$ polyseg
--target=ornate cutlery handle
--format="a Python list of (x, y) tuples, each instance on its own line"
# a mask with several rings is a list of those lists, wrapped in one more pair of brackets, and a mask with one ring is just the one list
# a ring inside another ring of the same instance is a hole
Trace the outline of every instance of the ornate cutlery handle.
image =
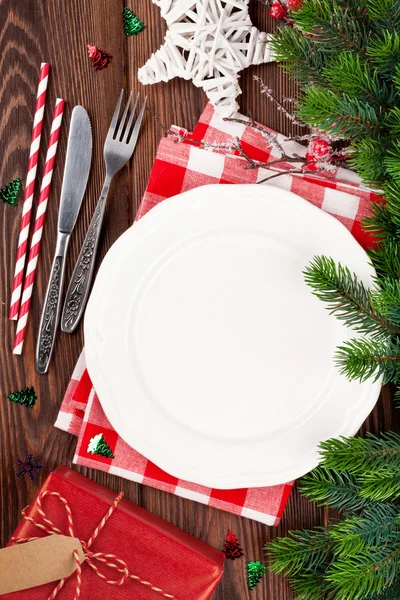
[(104, 214), (106, 202), (110, 184), (110, 179), (106, 178), (104, 185), (93, 216), (69, 284), (64, 305), (61, 321), (61, 327), (62, 331), (70, 333), (76, 328), (84, 311), (89, 292), (94, 270), (96, 256)]
[(47, 372), (53, 349), (55, 337), (59, 320), (61, 305), (61, 297), (64, 277), (65, 257), (70, 235), (59, 231), (55, 255), (52, 266), (40, 322), (38, 339), (36, 349), (36, 368), (38, 372), (42, 374)]

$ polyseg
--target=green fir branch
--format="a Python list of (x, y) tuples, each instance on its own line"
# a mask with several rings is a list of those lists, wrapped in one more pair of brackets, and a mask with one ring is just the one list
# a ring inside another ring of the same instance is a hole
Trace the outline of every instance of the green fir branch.
[(374, 23), (374, 29), (377, 33), (382, 34), (382, 32), (386, 30), (399, 32), (400, 28), (400, 6), (398, 0), (365, 0), (360, 4), (364, 5), (370, 16), (372, 23)]
[(371, 38), (366, 51), (367, 55), (370, 57), (372, 65), (379, 70), (380, 75), (386, 78), (392, 78), (396, 72), (396, 67), (400, 61), (400, 36), (398, 32), (389, 30), (383, 30), (381, 35), (376, 35)]
[(356, 274), (352, 273), (347, 267), (335, 263), (333, 259), (323, 256), (316, 256), (304, 272), (305, 281), (313, 290), (314, 295), (327, 304), (328, 310), (340, 320), (344, 321), (346, 325), (361, 333), (367, 333), (377, 339), (386, 337), (400, 333), (400, 329), (396, 327), (377, 312), (371, 302), (370, 292), (358, 278)]
[(315, 36), (319, 44), (324, 46), (325, 52), (353, 51), (358, 53), (364, 60), (368, 60), (365, 50), (365, 44), (369, 37), (370, 33), (368, 14), (355, 13), (348, 5), (341, 4), (335, 1), (326, 2), (325, 0), (303, 0), (302, 6), (294, 12), (293, 17), (296, 25), (303, 31)]
[(335, 593), (336, 600), (365, 600), (366, 595), (378, 592), (379, 590), (392, 584), (395, 580), (400, 564), (400, 545), (387, 544), (379, 549), (367, 549), (356, 556), (338, 559), (330, 566), (326, 573), (325, 578), (331, 585)]
[(368, 506), (371, 502), (366, 498), (361, 496), (359, 484), (356, 477), (346, 472), (336, 472), (327, 470), (321, 467), (318, 467), (310, 473), (302, 478), (300, 486), (300, 491), (311, 500), (317, 502), (322, 505), (328, 505), (332, 507), (351, 512), (359, 510)]
[(400, 434), (393, 432), (384, 433), (378, 438), (369, 432), (365, 438), (358, 437), (330, 439), (322, 442), (319, 447), (322, 458), (321, 468), (329, 470), (333, 469), (339, 473), (349, 472), (353, 475), (358, 475), (367, 472), (372, 472), (374, 473), (384, 467), (391, 469), (398, 470), (400, 476)]
[(279, 30), (280, 37), (274, 37), (270, 40), (269, 45), (277, 60), (282, 63), (284, 69), (298, 80), (303, 86), (307, 86), (310, 82), (323, 86), (327, 85), (327, 81), (323, 78), (322, 71), (325, 60), (325, 54), (320, 51), (316, 42), (312, 39), (305, 36), (299, 36), (295, 29), (290, 27), (285, 27)]
[(365, 184), (375, 187), (380, 187), (387, 173), (385, 164), (386, 150), (378, 139), (372, 139), (367, 137), (354, 140), (348, 151), (348, 162), (350, 167), (358, 172)]
[[(305, 271), (305, 281), (335, 316), (364, 336), (344, 343), (337, 351), (336, 361), (343, 374), (352, 380), (380, 379), (400, 385), (400, 30), (400, 0), (302, 0), (301, 5), (289, 13), (295, 27), (286, 27), (274, 35), (272, 45), (277, 58), (285, 61), (284, 68), (297, 79), (302, 93), (296, 106), (297, 117), (308, 125), (332, 136), (347, 137), (349, 142), (346, 158), (365, 183), (384, 199), (372, 203), (369, 216), (364, 220), (364, 228), (378, 239), (378, 245), (368, 253), (377, 273), (373, 289), (367, 289), (356, 275), (330, 258), (317, 256)], [(322, 462), (318, 468), (302, 479), (301, 490), (312, 500), (341, 510), (341, 519), (328, 525), (325, 530), (291, 533), (290, 542), (276, 540), (271, 561), (272, 571), (286, 574), (298, 600), (400, 600), (400, 433), (387, 433), (376, 437), (329, 440), (321, 445)], [(325, 554), (312, 546), (309, 563), (307, 557), (307, 540), (315, 535), (330, 539)]]
[(328, 88), (322, 88), (315, 86), (310, 86), (303, 93), (297, 113), (301, 120), (332, 136), (340, 135), (344, 137), (365, 136), (376, 138), (381, 134), (383, 125), (382, 107), (374, 106), (367, 101), (357, 98), (352, 98), (345, 94), (338, 94)]
[(342, 374), (346, 376), (350, 381), (358, 380), (362, 382), (370, 378), (377, 382), (382, 377), (382, 385), (392, 382), (395, 383), (400, 381), (400, 339), (392, 340), (379, 341), (366, 338), (348, 340), (344, 345), (338, 347), (336, 354), (336, 364)]
[(378, 592), (369, 595), (363, 600), (399, 600), (400, 596), (400, 578), (395, 580), (392, 584), (384, 588)]
[(387, 467), (382, 467), (379, 471), (369, 473), (367, 472), (360, 477), (360, 496), (375, 502), (381, 502), (389, 500), (394, 501), (400, 497), (400, 469), (387, 469)]
[(388, 177), (386, 181), (383, 185), (383, 187), (385, 194), (385, 199), (387, 202), (387, 207), (390, 214), (393, 222), (396, 227), (400, 228), (400, 182)]
[(397, 64), (395, 68), (395, 74), (393, 78), (393, 83), (396, 89), (397, 93), (400, 92), (400, 64)]
[[(400, 328), (400, 265), (394, 259), (393, 262), (383, 266), (387, 266), (387, 270), (391, 270), (396, 271), (397, 266), (399, 270), (397, 275), (387, 276), (379, 281), (380, 287), (371, 294), (372, 302), (375, 308), (396, 326)], [(399, 263), (400, 261), (400, 249), (399, 251)], [(379, 260), (384, 257), (379, 256)]]
[(372, 68), (370, 64), (362, 62), (359, 54), (347, 52), (339, 54), (327, 62), (327, 66), (323, 71), (324, 79), (328, 82), (330, 89), (337, 93), (346, 94), (348, 98), (362, 99), (373, 102), (379, 106), (388, 104), (393, 101), (388, 85), (380, 80), (377, 70)]
[(400, 242), (400, 226), (393, 221), (391, 214), (386, 203), (375, 201), (370, 206), (370, 215), (364, 218), (362, 225), (363, 225), (364, 230), (368, 232), (380, 241), (387, 240), (389, 241)]
[(400, 106), (395, 106), (388, 110), (384, 117), (384, 121), (383, 124), (386, 129), (390, 132), (390, 138), (395, 139), (400, 135)]
[(279, 574), (283, 572), (289, 576), (295, 575), (302, 571), (315, 571), (323, 564), (330, 564), (333, 545), (333, 540), (330, 539), (326, 528), (316, 528), (313, 530), (303, 530), (289, 532), (290, 537), (286, 538), (278, 538), (270, 542), (266, 549), (267, 555), (271, 564), (270, 568), (274, 573)]
[(395, 544), (400, 544), (400, 528), (399, 507), (393, 504), (378, 503), (369, 505), (362, 513), (362, 515), (350, 517), (336, 524), (332, 525), (329, 529), (329, 535), (333, 541), (332, 551), (338, 558), (354, 557), (372, 547), (379, 547), (388, 543)]
[[(369, 249), (368, 253), (377, 272), (380, 278), (379, 287), (371, 292), (371, 300), (376, 309), (384, 315), (388, 314), (384, 302), (382, 305), (382, 311), (379, 307), (381, 303), (377, 300), (382, 288), (389, 285), (389, 288), (397, 282), (391, 281), (400, 278), (400, 245), (397, 239), (390, 237), (389, 239), (382, 242), (375, 248)], [(392, 231), (397, 234), (397, 230)], [(389, 292), (391, 297), (392, 292)]]
[(384, 160), (386, 173), (396, 182), (400, 182), (400, 140), (394, 140), (390, 148), (386, 152)]
[(293, 576), (289, 576), (288, 579), (290, 585), (295, 594), (296, 600), (333, 600), (333, 593), (328, 589), (328, 585), (323, 576), (323, 572), (318, 573), (299, 573)]

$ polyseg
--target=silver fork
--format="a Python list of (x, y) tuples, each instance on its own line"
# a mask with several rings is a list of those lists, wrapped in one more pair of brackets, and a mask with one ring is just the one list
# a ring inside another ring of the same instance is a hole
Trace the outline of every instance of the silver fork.
[(133, 126), (134, 116), (138, 101), (138, 94), (128, 121), (127, 120), (132, 94), (131, 92), (117, 129), (118, 119), (121, 107), (124, 90), (122, 90), (113, 116), (104, 146), (104, 156), (106, 167), (106, 175), (102, 191), (89, 227), (68, 288), (61, 318), (61, 330), (70, 333), (76, 328), (84, 311), (89, 292), (95, 264), (95, 260), (106, 203), (111, 181), (114, 176), (128, 161), (131, 157), (135, 148), (146, 104), (146, 98)]

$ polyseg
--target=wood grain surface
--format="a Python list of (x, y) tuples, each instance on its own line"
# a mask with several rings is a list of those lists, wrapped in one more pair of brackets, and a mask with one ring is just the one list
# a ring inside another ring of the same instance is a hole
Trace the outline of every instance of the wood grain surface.
[[(73, 335), (59, 333), (49, 373), (41, 377), (35, 371), (34, 350), (40, 314), (55, 244), (59, 197), (71, 111), (78, 102), (87, 109), (92, 120), (94, 144), (93, 159), (86, 197), (71, 241), (66, 277), (68, 281), (101, 189), (104, 175), (102, 148), (119, 91), (123, 87), (147, 93), (152, 110), (166, 124), (176, 123), (190, 129), (195, 125), (206, 103), (204, 93), (189, 82), (177, 79), (169, 83), (150, 86), (144, 91), (137, 82), (136, 71), (161, 44), (165, 33), (165, 24), (152, 0), (137, 0), (130, 6), (148, 26), (138, 37), (128, 38), (123, 35), (121, 18), (124, 0), (0, 0), (0, 188), (18, 176), (25, 181), (39, 65), (43, 60), (52, 63), (42, 149), (47, 144), (52, 110), (56, 97), (64, 98), (67, 103), (63, 125), (27, 334), (22, 357), (12, 355), (15, 324), (7, 319), (21, 207), (0, 206), (1, 220), (0, 417), (0, 544), (4, 546), (19, 521), (21, 508), (33, 500), (45, 476), (59, 464), (71, 465), (76, 439), (53, 426), (67, 384), (83, 344), (82, 327)], [(271, 539), (292, 529), (326, 523), (328, 512), (310, 503), (295, 490), (290, 499), (280, 527), (273, 528), (93, 470), (79, 469), (84, 474), (116, 491), (123, 489), (127, 498), (216, 547), (221, 547), (228, 528), (232, 528), (240, 539), (247, 560), (263, 560), (263, 547)], [(133, 161), (118, 173), (112, 183), (102, 236), (98, 264), (110, 246), (132, 223), (145, 188), (162, 131), (149, 115), (144, 124)], [(294, 86), (275, 64), (251, 67), (241, 75), (241, 111), (286, 134), (294, 133), (281, 113), (259, 93), (251, 78), (255, 74), (261, 76), (280, 98), (295, 94)], [(242, 600), (248, 598), (243, 560), (227, 563), (224, 578), (215, 595), (215, 600)], [(385, 389), (379, 402), (363, 429), (375, 432), (399, 426), (389, 390)], [(252, 599), (289, 600), (292, 596), (283, 578), (268, 575), (251, 594)], [(15, 480), (16, 458), (24, 456), (32, 451), (46, 467), (36, 483)], [(25, 409), (6, 400), (6, 394), (32, 384), (40, 398), (34, 410)], [(88, 43), (102, 47), (115, 57), (107, 70), (94, 73), (85, 49)], [(258, 1), (251, 0), (251, 12), (254, 24), (261, 29), (271, 31), (275, 26), (268, 16), (268, 9)], [(104, 598), (111, 598), (112, 591), (104, 590)]]

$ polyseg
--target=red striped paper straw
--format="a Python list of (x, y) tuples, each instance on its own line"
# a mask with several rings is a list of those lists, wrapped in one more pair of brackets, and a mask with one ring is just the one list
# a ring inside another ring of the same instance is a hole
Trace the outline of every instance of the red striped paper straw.
[(36, 269), (45, 219), (48, 200), (50, 193), (50, 189), (59, 137), (65, 102), (63, 99), (57, 99), (54, 110), (50, 136), (48, 146), (40, 192), (29, 253), (27, 266), (24, 283), (16, 333), (14, 343), (13, 353), (18, 355), (22, 353), (33, 289), (36, 273)]
[(12, 292), (9, 315), (9, 319), (16, 320), (18, 317), (24, 270), (26, 258), (33, 199), (39, 153), (44, 111), (50, 66), (48, 63), (42, 63), (40, 71), (32, 133), (30, 152), (27, 171), (27, 175), (23, 203), (23, 209), (20, 227)]

